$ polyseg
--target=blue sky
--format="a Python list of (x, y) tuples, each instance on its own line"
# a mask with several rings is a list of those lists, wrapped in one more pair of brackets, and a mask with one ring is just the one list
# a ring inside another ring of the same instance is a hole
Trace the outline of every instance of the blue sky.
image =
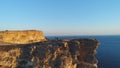
[(43, 31), (45, 35), (110, 35), (114, 34), (116, 35), (120, 35), (120, 0), (0, 0), (0, 30), (15, 30), (32, 29), (41, 30)]

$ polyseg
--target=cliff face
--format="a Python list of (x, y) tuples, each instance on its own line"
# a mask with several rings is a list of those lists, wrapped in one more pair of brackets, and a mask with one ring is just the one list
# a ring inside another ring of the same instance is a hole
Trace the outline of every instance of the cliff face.
[(51, 41), (39, 43), (26, 44), (16, 45), (0, 46), (0, 65), (2, 68), (6, 67), (4, 68), (97, 68), (97, 64), (98, 62), (94, 55), (96, 53), (96, 49), (98, 46), (98, 42), (96, 40), (90, 39), (73, 39), (75, 40), (63, 41)]
[(46, 40), (43, 33), (41, 31), (33, 30), (25, 30), (23, 31), (1, 31), (0, 34), (0, 42), (8, 43), (15, 44), (25, 44), (35, 42), (45, 41)]
[(96, 55), (96, 50), (98, 46), (98, 41), (94, 39), (70, 39), (68, 40), (52, 40), (39, 42), (35, 42), (27, 44), (18, 44), (4, 45), (0, 45), (0, 68), (97, 68), (97, 66), (98, 62), (94, 55), (95, 53)]

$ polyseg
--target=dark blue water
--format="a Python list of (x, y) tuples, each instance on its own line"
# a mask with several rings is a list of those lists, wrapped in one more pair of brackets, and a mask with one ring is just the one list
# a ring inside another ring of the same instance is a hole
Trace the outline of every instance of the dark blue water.
[[(97, 52), (96, 56), (99, 62), (98, 67), (101, 68), (120, 68), (120, 36), (58, 36), (59, 39), (66, 38), (97, 38), (95, 39), (99, 40), (100, 44), (99, 49), (98, 47)], [(56, 38), (54, 37), (56, 36), (47, 36), (47, 38), (52, 39)]]

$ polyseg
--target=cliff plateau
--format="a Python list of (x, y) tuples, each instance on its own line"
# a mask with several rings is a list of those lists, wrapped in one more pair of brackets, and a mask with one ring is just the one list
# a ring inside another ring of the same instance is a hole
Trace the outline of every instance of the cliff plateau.
[[(24, 43), (24, 45), (21, 41), (22, 44), (15, 44), (16, 42), (14, 44), (6, 45), (1, 44), (0, 47), (0, 68), (98, 68), (97, 66), (98, 62), (95, 56), (94, 55), (96, 54), (96, 50), (98, 47), (99, 42), (95, 39), (70, 39), (52, 40), (48, 40), (44, 41), (45, 39), (45, 37), (44, 36), (39, 34), (38, 36), (42, 37), (43, 40), (37, 42), (32, 41), (31, 43), (25, 42)], [(25, 40), (23, 38), (22, 41), (24, 41)], [(25, 39), (27, 38), (29, 37), (25, 37)], [(19, 37), (18, 41), (20, 39)], [(13, 43), (11, 40), (10, 43), (12, 42)], [(24, 33), (26, 33), (25, 31)], [(15, 34), (14, 36), (16, 36)], [(18, 34), (19, 36), (19, 33)]]
[(11, 30), (12, 31), (5, 30), (7, 31), (0, 31), (0, 42), (6, 43), (17, 44), (24, 44), (36, 42), (45, 41), (46, 40), (42, 31), (34, 30), (25, 30), (21, 31), (19, 30), (15, 31)]

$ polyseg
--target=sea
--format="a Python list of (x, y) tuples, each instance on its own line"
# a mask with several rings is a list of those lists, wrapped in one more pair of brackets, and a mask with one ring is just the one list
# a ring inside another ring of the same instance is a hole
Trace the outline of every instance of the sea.
[(93, 38), (97, 39), (100, 43), (100, 44), (97, 50), (97, 54), (95, 55), (98, 60), (99, 64), (98, 62), (98, 68), (120, 68), (120, 35), (104, 35), (100, 36), (45, 36), (49, 39), (53, 39), (57, 37), (58, 39), (71, 38)]

